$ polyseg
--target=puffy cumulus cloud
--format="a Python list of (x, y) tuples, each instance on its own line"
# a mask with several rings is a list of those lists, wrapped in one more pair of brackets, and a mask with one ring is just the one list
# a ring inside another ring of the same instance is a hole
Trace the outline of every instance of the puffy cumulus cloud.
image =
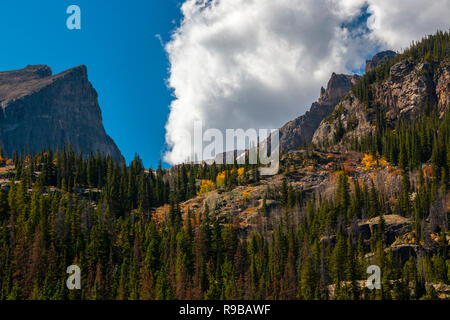
[[(396, 49), (404, 44), (404, 37), (415, 39), (430, 27), (437, 28), (430, 20), (434, 14), (439, 16), (443, 13), (435, 10), (434, 5), (425, 1), (430, 8), (418, 14), (413, 8), (408, 8), (404, 3), (421, 1), (397, 1), (321, 0), (186, 0), (181, 8), (183, 20), (165, 47), (170, 63), (169, 87), (173, 89), (174, 97), (166, 127), (166, 142), (169, 149), (164, 160), (173, 164), (184, 161), (191, 156), (191, 142), (187, 138), (192, 134), (195, 121), (202, 121), (206, 128), (216, 128), (221, 130), (239, 128), (278, 128), (287, 121), (304, 113), (318, 95), (321, 86), (325, 86), (332, 72), (342, 73), (360, 69), (366, 57), (382, 46), (390, 46)], [(416, 17), (423, 15), (416, 29), (402, 25), (402, 13), (405, 9)], [(370, 10), (369, 27), (361, 17), (364, 10)], [(384, 13), (392, 8), (397, 9), (392, 13)], [(442, 4), (446, 0), (436, 0)]]
[(450, 10), (450, 0), (434, 0), (430, 1), (416, 0), (398, 0), (394, 1), (388, 0), (368, 0), (369, 5), (368, 10), (372, 16), (368, 19), (368, 23), (372, 40), (381, 41), (386, 47), (390, 47), (398, 50), (407, 48), (411, 44), (412, 40), (420, 40), (423, 36), (435, 33), (438, 30), (447, 30), (450, 26), (449, 22)]

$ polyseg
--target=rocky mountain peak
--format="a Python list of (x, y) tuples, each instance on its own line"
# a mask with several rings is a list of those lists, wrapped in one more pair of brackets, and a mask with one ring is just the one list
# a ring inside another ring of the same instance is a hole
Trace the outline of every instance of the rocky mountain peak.
[[(343, 138), (352, 139), (360, 139), (374, 133), (376, 126), (377, 109), (372, 106), (381, 106), (385, 119), (385, 124), (389, 127), (393, 127), (401, 119), (412, 122), (418, 119), (428, 106), (430, 101), (435, 101), (439, 117), (443, 118), (450, 105), (450, 62), (446, 59), (430, 63), (423, 59), (415, 59), (411, 57), (404, 57), (389, 68), (388, 72), (384, 71), (385, 75), (383, 79), (370, 83), (365, 90), (370, 90), (372, 100), (370, 104), (360, 93), (352, 92), (347, 99), (341, 100), (329, 118), (324, 119), (314, 134), (312, 141), (316, 146), (331, 146), (339, 148), (339, 143)], [(377, 54), (368, 64), (369, 71), (375, 66), (382, 68), (381, 64), (396, 55), (391, 50)]]
[(320, 96), (319, 103), (324, 104), (336, 104), (340, 98), (348, 92), (361, 77), (358, 75), (353, 75), (337, 74), (333, 72), (329, 81), (328, 82), (326, 91), (322, 87)]
[(107, 135), (103, 126), (101, 112), (98, 102), (98, 94), (88, 79), (87, 67), (83, 65), (78, 66), (54, 75), (50, 67), (43, 65), (30, 65), (23, 69), (0, 72), (0, 102), (3, 112), (0, 116), (0, 146), (8, 157), (14, 151), (30, 153), (40, 151), (44, 148), (51, 148), (55, 150), (71, 143), (76, 151), (82, 151), (85, 156), (90, 152), (99, 152), (110, 155), (117, 160), (123, 160), (122, 155), (112, 139)]
[(374, 57), (370, 60), (366, 60), (366, 62), (365, 73), (366, 73), (374, 69), (385, 62), (388, 61), (393, 58), (397, 56), (396, 52), (389, 50), (385, 51), (380, 52), (373, 56)]
[(311, 142), (314, 133), (321, 121), (329, 115), (339, 101), (341, 97), (348, 93), (355, 83), (360, 79), (360, 75), (349, 75), (332, 73), (326, 89), (322, 87), (320, 91), (320, 96), (317, 102), (314, 102), (311, 106), (310, 110), (303, 115), (285, 124), (280, 130), (280, 150), (294, 150), (301, 146), (304, 142), (309, 143)]
[(25, 69), (23, 69), (31, 74), (34, 74), (40, 78), (44, 78), (47, 77), (52, 76), (52, 70), (49, 66), (45, 65), (27, 65)]
[(56, 81), (60, 81), (67, 78), (77, 79), (82, 82), (88, 82), (87, 67), (82, 65), (72, 68), (56, 75), (52, 75), (52, 69), (45, 65), (29, 65), (24, 69), (2, 72), (0, 72), (0, 102), (2, 107), (6, 107), (9, 102), (23, 97), (34, 92), (38, 91)]
[(0, 84), (8, 83), (8, 84), (12, 85), (32, 80), (40, 79), (52, 76), (52, 72), (51, 68), (45, 65), (29, 65), (25, 67), (27, 68), (17, 70), (0, 72)]

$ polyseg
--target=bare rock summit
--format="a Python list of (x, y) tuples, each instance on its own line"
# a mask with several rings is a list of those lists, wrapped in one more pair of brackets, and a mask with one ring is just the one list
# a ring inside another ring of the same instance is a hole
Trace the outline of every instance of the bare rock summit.
[(115, 160), (122, 161), (123, 157), (120, 151), (114, 142), (107, 134), (103, 126), (101, 112), (98, 102), (98, 94), (89, 81), (86, 66), (81, 65), (52, 76), (52, 69), (45, 65), (35, 65), (19, 70), (0, 72), (0, 104), (1, 108), (0, 119), (0, 145), (5, 155), (10, 156), (15, 151), (25, 153), (32, 153), (40, 151), (44, 148), (56, 149), (71, 144), (76, 151), (81, 151), (85, 156), (92, 152), (98, 152), (112, 156)]

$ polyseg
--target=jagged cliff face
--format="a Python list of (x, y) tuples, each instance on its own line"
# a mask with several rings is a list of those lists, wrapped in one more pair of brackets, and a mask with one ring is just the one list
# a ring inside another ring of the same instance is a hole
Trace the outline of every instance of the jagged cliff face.
[[(400, 119), (414, 120), (426, 109), (427, 102), (431, 99), (437, 100), (439, 115), (443, 117), (450, 104), (450, 61), (442, 61), (439, 65), (435, 66), (422, 62), (414, 62), (410, 59), (404, 59), (394, 64), (390, 69), (387, 79), (380, 83), (375, 83), (372, 88), (374, 102), (381, 107), (386, 117), (387, 124), (392, 126)], [(375, 131), (375, 108), (369, 108), (351, 92), (345, 99), (338, 104), (332, 114), (320, 124), (313, 137), (312, 142), (317, 145), (329, 145), (337, 143), (336, 134), (340, 123), (345, 130), (344, 137), (352, 137), (361, 138)], [(434, 72), (429, 71), (434, 67)]]
[(79, 66), (56, 75), (52, 75), (51, 69), (47, 66), (29, 66), (24, 69), (0, 73), (0, 104), (3, 111), (0, 115), (0, 145), (6, 155), (11, 155), (15, 150), (30, 153), (41, 151), (43, 147), (55, 150), (71, 143), (75, 150), (82, 150), (85, 156), (90, 152), (99, 152), (110, 155), (115, 159), (122, 161), (123, 157), (112, 139), (106, 134), (102, 122), (101, 110), (98, 104), (97, 93), (88, 79), (86, 66)]
[(361, 77), (357, 75), (349, 76), (351, 75), (337, 74), (333, 73), (327, 85), (327, 89), (321, 88), (320, 98), (317, 102), (313, 103), (310, 109), (306, 114), (295, 119), (285, 124), (279, 131), (280, 137), (280, 150), (294, 150), (301, 146), (304, 142), (309, 143), (311, 142), (315, 131), (323, 119), (331, 113), (341, 97), (348, 93), (351, 88)]
[(441, 64), (441, 68), (438, 71), (435, 77), (436, 89), (436, 95), (438, 103), (438, 110), (441, 118), (450, 105), (450, 61), (445, 61)]
[(421, 113), (427, 99), (433, 92), (435, 85), (433, 79), (425, 73), (430, 67), (429, 65), (422, 63), (415, 65), (410, 60), (404, 60), (392, 66), (388, 79), (384, 82), (374, 87), (375, 99), (381, 106), (387, 106), (386, 114), (388, 121), (394, 121), (401, 117), (407, 118), (411, 120), (415, 118)]
[[(352, 133), (361, 137), (369, 134), (375, 129), (371, 122), (375, 115), (372, 113), (367, 111), (365, 105), (361, 102), (351, 93), (348, 98), (342, 101), (331, 114), (331, 115), (322, 121), (313, 136), (312, 143), (318, 146), (334, 144), (337, 142), (335, 138), (337, 133), (338, 123), (341, 122), (342, 127), (346, 128), (353, 127)], [(354, 126), (355, 122), (358, 125)]]

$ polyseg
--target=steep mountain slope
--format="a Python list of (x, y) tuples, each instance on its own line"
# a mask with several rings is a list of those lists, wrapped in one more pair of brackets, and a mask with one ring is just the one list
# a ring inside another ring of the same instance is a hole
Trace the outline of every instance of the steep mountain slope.
[[(315, 131), (323, 119), (327, 117), (334, 109), (340, 98), (347, 94), (352, 87), (362, 78), (358, 75), (349, 75), (333, 73), (327, 85), (327, 89), (322, 87), (320, 91), (320, 96), (318, 100), (312, 104), (310, 110), (295, 119), (288, 122), (279, 129), (279, 146), (281, 151), (292, 151), (297, 149), (303, 145), (311, 143)], [(212, 164), (213, 162), (220, 163), (228, 157), (233, 157), (233, 152), (235, 153), (234, 157), (237, 159), (245, 153), (241, 150), (228, 152), (224, 155), (222, 152), (214, 159), (206, 160), (205, 163)], [(269, 138), (267, 145), (263, 143), (261, 149), (263, 153), (270, 145), (271, 141)]]
[(348, 93), (349, 91), (360, 78), (358, 75), (349, 76), (351, 75), (337, 74), (333, 73), (327, 85), (327, 89), (321, 88), (320, 97), (318, 101), (313, 103), (309, 111), (305, 114), (285, 124), (279, 131), (280, 143), (280, 149), (284, 151), (287, 150), (294, 150), (301, 146), (304, 143), (310, 143), (314, 133), (321, 121), (331, 113), (341, 97)]
[(434, 59), (429, 56), (423, 58), (419, 58), (409, 51), (388, 62), (383, 63), (376, 68), (369, 71), (364, 77), (336, 107), (332, 114), (320, 124), (313, 137), (312, 142), (319, 146), (331, 145), (342, 140), (359, 139), (374, 134), (378, 124), (391, 128), (395, 127), (399, 120), (416, 121), (420, 116), (430, 112), (430, 107), (436, 104), (439, 118), (443, 117), (449, 106), (450, 100), (450, 61), (447, 47), (447, 53), (443, 52), (441, 59)]
[(89, 152), (99, 152), (110, 155), (117, 160), (123, 160), (122, 155), (112, 139), (106, 134), (102, 122), (101, 112), (97, 99), (97, 93), (88, 79), (86, 66), (79, 66), (55, 75), (48, 66), (39, 65), (37, 66), (29, 66), (21, 70), (0, 72), (0, 104), (3, 111), (0, 115), (0, 145), (6, 155), (11, 155), (15, 149), (20, 152), (31, 153), (39, 151), (43, 148), (50, 148), (54, 150), (65, 145), (72, 144), (75, 150), (82, 150), (86, 156)]
[[(430, 158), (431, 150), (427, 150), (427, 157), (415, 167), (403, 168), (395, 163), (374, 155), (351, 151), (347, 142), (354, 138), (372, 137), (378, 128), (394, 131), (401, 119), (407, 129), (412, 129), (416, 121), (426, 115), (437, 112), (437, 123), (448, 113), (450, 86), (448, 51), (436, 53), (434, 57), (427, 56), (427, 52), (440, 50), (431, 48), (445, 45), (430, 44), (425, 40), (422, 45), (399, 55), (391, 51), (381, 52), (367, 62), (367, 74), (363, 77), (333, 74), (326, 90), (322, 88), (320, 100), (313, 104), (310, 112), (288, 123), (280, 129), (281, 150), (286, 151), (282, 156), (279, 175), (264, 178), (249, 185), (239, 185), (232, 189), (225, 190), (219, 187), (180, 204), (182, 213), (201, 215), (205, 207), (214, 208), (215, 217), (225, 224), (233, 218), (242, 230), (268, 228), (282, 219), (287, 206), (280, 193), (286, 192), (285, 181), (291, 189), (292, 197), (314, 202), (318, 198), (325, 199), (325, 207), (329, 205), (326, 201), (338, 201), (340, 184), (339, 175), (342, 171), (351, 186), (346, 192), (360, 193), (362, 187), (367, 207), (356, 214), (357, 219), (351, 223), (351, 215), (339, 218), (347, 221), (349, 231), (361, 236), (367, 243), (375, 235), (380, 214), (387, 215), (383, 218), (386, 225), (384, 242), (386, 253), (391, 251), (402, 267), (410, 257), (433, 255), (438, 251), (436, 224), (432, 220), (444, 217), (450, 204), (449, 194), (432, 195), (433, 208), (417, 209), (419, 205), (409, 198), (419, 197), (420, 192), (437, 181), (431, 174), (434, 164), (427, 163)], [(328, 152), (313, 148), (300, 148), (303, 136), (306, 141), (311, 130), (314, 134), (312, 141), (317, 147), (327, 147)], [(292, 214), (294, 223), (306, 215), (304, 209), (294, 207)], [(323, 235), (320, 242), (332, 246), (336, 245), (336, 235)], [(156, 209), (156, 219), (161, 220), (169, 214), (170, 206)], [(409, 179), (416, 182), (424, 178), (427, 182), (416, 186), (417, 190), (405, 190), (405, 183), (410, 188)], [(335, 203), (336, 209), (348, 214), (349, 199), (347, 205)], [(417, 206), (415, 210), (423, 210), (419, 217), (411, 217), (412, 206)], [(312, 123), (323, 116), (319, 127), (314, 131)], [(373, 253), (366, 253), (366, 261), (373, 259)], [(383, 203), (373, 209), (369, 208), (379, 201)], [(417, 231), (419, 220), (423, 231)], [(246, 181), (245, 174), (237, 180)], [(419, 178), (422, 170), (425, 177)], [(446, 187), (444, 180), (441, 190)], [(360, 205), (352, 202), (352, 206)]]

